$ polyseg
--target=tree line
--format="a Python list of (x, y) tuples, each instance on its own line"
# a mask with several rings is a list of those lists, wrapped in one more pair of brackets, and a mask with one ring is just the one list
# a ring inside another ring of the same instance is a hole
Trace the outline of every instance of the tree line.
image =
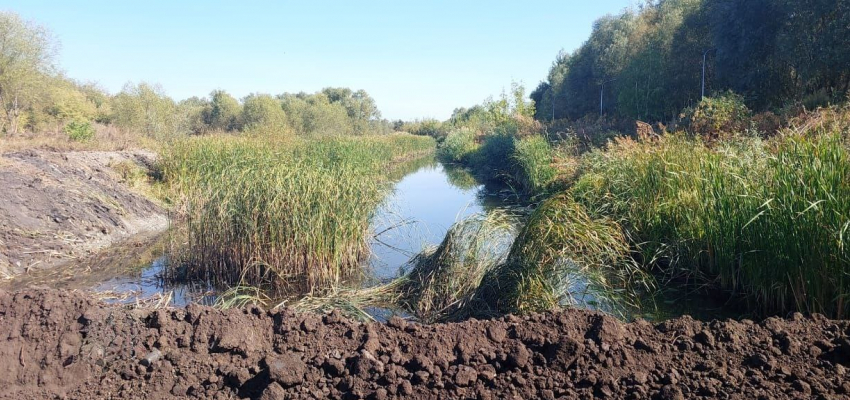
[(540, 120), (571, 119), (607, 114), (649, 121), (666, 121), (676, 118), (682, 109), (696, 105), (702, 99), (703, 65), (705, 60), (705, 94), (732, 91), (742, 96), (747, 106), (756, 111), (778, 111), (790, 105), (803, 105), (809, 108), (845, 101), (850, 87), (850, 0), (656, 0), (597, 20), (587, 41), (573, 52), (561, 52), (554, 61), (547, 77), (530, 95), (537, 105), (535, 117)]
[(383, 119), (374, 99), (365, 91), (345, 88), (326, 88), (314, 93), (287, 93), (276, 95), (255, 93), (238, 100), (224, 90), (214, 90), (207, 96), (176, 101), (167, 95), (161, 86), (148, 83), (127, 83), (119, 93), (113, 95), (94, 83), (81, 83), (67, 77), (58, 69), (55, 60), (57, 43), (49, 31), (10, 12), (0, 12), (0, 135), (13, 135), (23, 132), (69, 132), (72, 138), (92, 137), (94, 124), (110, 125), (132, 132), (154, 137), (177, 135), (245, 131), (282, 134), (323, 135), (360, 135), (368, 133), (387, 133), (393, 130), (393, 123)]

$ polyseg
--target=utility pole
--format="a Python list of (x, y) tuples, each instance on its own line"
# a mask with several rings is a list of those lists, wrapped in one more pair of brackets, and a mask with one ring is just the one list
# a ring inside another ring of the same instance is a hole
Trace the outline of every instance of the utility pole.
[(712, 51), (717, 49), (715, 48), (710, 48), (712, 49), (708, 49), (703, 52), (702, 71), (701, 95), (701, 99), (705, 99), (705, 84), (706, 66), (706, 62), (707, 54)]
[(600, 97), (600, 116), (604, 115), (603, 114), (604, 108), (603, 98), (604, 100), (604, 84), (612, 82), (614, 81), (618, 78), (612, 78), (611, 80), (605, 81), (601, 84)]
[(555, 100), (556, 96), (555, 95), (555, 91), (554, 86), (550, 86), (550, 90), (552, 91), (552, 121), (556, 120), (555, 119)]

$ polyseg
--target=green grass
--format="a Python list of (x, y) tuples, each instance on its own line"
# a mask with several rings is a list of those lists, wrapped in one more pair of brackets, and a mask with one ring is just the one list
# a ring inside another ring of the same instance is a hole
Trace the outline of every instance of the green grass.
[(516, 141), (512, 159), (515, 171), (515, 179), (526, 192), (537, 194), (545, 193), (549, 189), (557, 176), (558, 172), (553, 165), (553, 151), (549, 143), (544, 137), (535, 135)]
[(434, 139), (404, 134), (375, 137), (273, 140), (268, 138), (220, 136), (187, 139), (174, 144), (163, 155), (162, 170), (176, 205), (176, 217), (183, 241), (174, 244), (182, 278), (204, 279), (222, 285), (248, 285), (261, 287), (278, 296), (292, 290), (305, 291), (344, 279), (359, 271), (359, 264), (368, 251), (369, 219), (389, 188), (386, 173), (392, 163), (434, 150)]
[(620, 221), (643, 263), (672, 275), (684, 275), (700, 283), (714, 283), (731, 293), (742, 294), (763, 313), (778, 313), (794, 310), (826, 313), (835, 317), (847, 317), (850, 288), (850, 251), (847, 246), (850, 233), (850, 156), (847, 114), (827, 112), (796, 131), (789, 131), (772, 140), (738, 139), (722, 141), (711, 147), (683, 136), (666, 136), (657, 143), (637, 143), (630, 140), (616, 141), (606, 151), (598, 150), (584, 157), (581, 168), (584, 172), (571, 191), (578, 201), (596, 214)]

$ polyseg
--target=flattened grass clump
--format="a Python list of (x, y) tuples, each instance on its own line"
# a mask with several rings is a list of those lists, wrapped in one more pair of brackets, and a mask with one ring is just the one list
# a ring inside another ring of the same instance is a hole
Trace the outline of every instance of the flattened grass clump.
[(388, 188), (384, 171), (394, 160), (433, 150), (434, 139), (409, 135), (378, 137), (275, 140), (225, 136), (188, 139), (175, 144), (164, 156), (163, 169), (166, 180), (176, 194), (180, 224), (185, 233), (186, 242), (176, 246), (180, 277), (206, 280), (214, 284), (241, 284), (262, 287), (277, 296), (291, 290), (306, 291), (318, 286), (341, 281), (356, 271), (368, 249), (369, 224), (372, 214)]
[(580, 202), (601, 215), (624, 221), (624, 227), (641, 253), (643, 262), (675, 275), (684, 273), (700, 282), (716, 282), (729, 292), (744, 294), (766, 314), (793, 310), (827, 313), (835, 317), (848, 317), (850, 258), (848, 236), (850, 232), (850, 152), (847, 113), (828, 111), (798, 130), (790, 130), (771, 140), (748, 139), (726, 140), (710, 148), (700, 141), (680, 136), (667, 136), (654, 144), (622, 140), (615, 142), (605, 151), (595, 151), (583, 160), (584, 173), (572, 191)]
[(626, 287), (621, 283), (642, 277), (638, 269), (629, 260), (629, 245), (619, 224), (604, 217), (593, 218), (568, 193), (561, 193), (545, 201), (534, 211), (514, 242), (506, 262), (498, 268), (491, 271), (477, 295), (501, 313), (523, 313), (550, 310), (558, 306), (595, 303), (600, 303), (618, 287)]
[(482, 304), (473, 304), (475, 294), (487, 274), (504, 262), (515, 234), (513, 227), (512, 217), (502, 212), (494, 211), (489, 213), (473, 215), (453, 225), (440, 245), (435, 248), (424, 251), (411, 260), (412, 268), (406, 275), (391, 284), (401, 295), (399, 303), (422, 321), (431, 322), (462, 319), (470, 315), (480, 313)]

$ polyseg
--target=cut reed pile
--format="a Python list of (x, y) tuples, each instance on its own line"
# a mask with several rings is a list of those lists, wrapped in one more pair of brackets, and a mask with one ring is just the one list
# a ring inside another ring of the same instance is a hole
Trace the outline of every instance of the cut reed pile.
[(308, 291), (312, 288), (341, 281), (357, 270), (366, 252), (370, 218), (388, 188), (385, 172), (393, 162), (432, 151), (435, 145), (432, 138), (403, 135), (280, 140), (264, 137), (217, 136), (187, 139), (176, 143), (163, 153), (162, 170), (176, 206), (180, 243), (175, 243), (176, 267), (170, 271), (173, 277), (199, 279), (215, 284), (259, 286), (276, 296), (288, 291)]

